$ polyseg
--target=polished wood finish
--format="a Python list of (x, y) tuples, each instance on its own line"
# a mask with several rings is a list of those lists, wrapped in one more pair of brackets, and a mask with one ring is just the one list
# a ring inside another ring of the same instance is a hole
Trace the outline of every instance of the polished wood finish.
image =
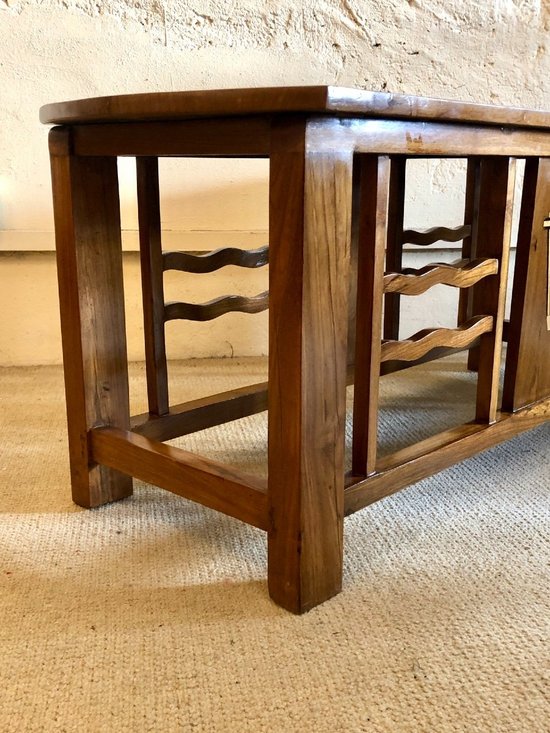
[(40, 109), (40, 120), (44, 123), (55, 124), (140, 121), (244, 115), (293, 113), (326, 113), (332, 115), (379, 117), (386, 119), (443, 120), (457, 122), (476, 122), (499, 126), (532, 127), (550, 127), (550, 113), (542, 111), (419, 97), (332, 86), (298, 86), (248, 89), (206, 90), (123, 95), (76, 100), (45, 105)]
[[(133, 475), (268, 531), (268, 589), (275, 602), (299, 614), (340, 591), (342, 578), (343, 516), (513, 435), (550, 420), (550, 333), (547, 329), (548, 243), (544, 222), (550, 210), (550, 114), (325, 87), (138, 95), (57, 104), (41, 110), (43, 121), (69, 124), (50, 133), (73, 496), (82, 506), (93, 506), (129, 495)], [(240, 306), (247, 310), (267, 307), (267, 293), (250, 299), (227, 296), (209, 304), (163, 304), (162, 272), (171, 268), (206, 273), (228, 265), (257, 267), (270, 261), (268, 382), (168, 407), (162, 328), (167, 317), (214, 317)], [(230, 248), (207, 254), (161, 253), (157, 156), (270, 157), (270, 247), (247, 253)], [(479, 366), (476, 420), (379, 459), (376, 455), (378, 376), (464, 348), (470, 348), (470, 366)], [(129, 419), (116, 155), (137, 155), (141, 248), (148, 362), (149, 412)], [(424, 232), (402, 231), (407, 158), (425, 156), (468, 158), (464, 225), (453, 230), (440, 227)], [(268, 477), (266, 481), (160, 442), (261, 411), (268, 407)], [(429, 329), (399, 342), (399, 298), (441, 283), (461, 288), (458, 329)], [(503, 317), (515, 156), (527, 158), (510, 324)], [(464, 242), (462, 261), (450, 266), (437, 263), (416, 271), (402, 268), (403, 241), (424, 245), (442, 239)], [(355, 379), (352, 475), (344, 476), (345, 387), (350, 375)], [(496, 409), (501, 339), (505, 330), (509, 341), (502, 413)], [(380, 311), (385, 298), (383, 337)]]
[(516, 258), (503, 397), (503, 408), (512, 411), (545, 397), (550, 391), (550, 332), (547, 328), (546, 309), (546, 297), (548, 285), (548, 259), (550, 255), (547, 231), (544, 227), (544, 222), (550, 210), (550, 159), (527, 159), (526, 164)]
[(322, 125), (311, 132), (309, 124), (299, 119), (283, 120), (273, 127), (270, 185), (270, 308), (268, 489), (271, 523), (268, 542), (268, 580), (271, 597), (288, 610), (301, 613), (337, 593), (341, 587), (343, 550), (344, 440), (349, 266), (351, 226), (352, 156), (337, 149), (317, 152), (323, 135)]
[(103, 465), (114, 467), (145, 482), (162, 486), (167, 490), (266, 530), (268, 525), (266, 484), (262, 480), (213, 461), (178, 448), (154, 441), (134, 433), (109, 427), (92, 429), (90, 434), (92, 459)]
[(359, 235), (361, 212), (361, 179), (360, 166), (355, 163), (353, 166), (352, 179), (352, 215), (350, 245), (350, 270), (351, 274), (348, 291), (349, 295), (348, 302), (348, 336), (347, 351), (348, 373), (349, 383), (353, 383), (353, 378), (355, 355), (356, 316), (357, 298), (357, 274), (359, 246)]
[(461, 288), (468, 288), (483, 279), (498, 272), (498, 260), (493, 258), (481, 258), (474, 260), (460, 260), (454, 263), (435, 263), (419, 269), (405, 268), (399, 273), (388, 273), (383, 277), (384, 292), (396, 292), (407, 295), (420, 295), (435, 285), (440, 284)]
[(450, 466), (511, 438), (520, 433), (538, 426), (550, 420), (550, 398), (520, 410), (513, 414), (498, 414), (495, 422), (489, 425), (473, 422), (453, 428), (395, 453), (380, 461), (378, 465), (376, 474), (365, 479), (349, 476), (345, 492), (345, 514), (348, 515)]
[(250, 297), (232, 295), (219, 297), (202, 304), (197, 304), (178, 302), (166, 303), (164, 310), (164, 321), (179, 319), (198, 321), (206, 321), (214, 319), (230, 312), (240, 312), (252, 314), (258, 313), (267, 309), (269, 305), (269, 292), (266, 291), (256, 296)]
[(471, 235), (471, 225), (465, 225), (456, 228), (438, 227), (430, 228), (424, 231), (408, 230), (403, 231), (402, 242), (419, 246), (427, 246), (440, 241), (451, 242), (455, 242), (463, 240)]
[(268, 382), (243, 387), (176, 405), (170, 407), (168, 414), (158, 417), (149, 413), (145, 413), (131, 417), (131, 430), (154, 440), (165, 441), (261, 412), (267, 409)]
[[(402, 241), (405, 199), (406, 173), (406, 158), (401, 156), (391, 158), (390, 181), (390, 191), (389, 195), (385, 268), (387, 272), (401, 273), (403, 245)], [(400, 295), (396, 293), (388, 293), (384, 295), (383, 338), (397, 340), (399, 337), (400, 315)]]
[(400, 341), (384, 341), (381, 350), (381, 361), (393, 360), (412, 361), (418, 360), (433, 349), (442, 347), (456, 349), (461, 349), (467, 347), (483, 334), (492, 332), (494, 325), (492, 316), (479, 316), (473, 318), (455, 329), (440, 328), (430, 329), (425, 329), (416, 333), (408, 339)]
[[(231, 390), (171, 406), (167, 414), (159, 417), (148, 412), (131, 417), (130, 423), (132, 431), (155, 440), (165, 441), (219, 425), (267, 410), (268, 381)], [(353, 384), (353, 368), (349, 368), (347, 375), (346, 385)]]
[(74, 128), (73, 147), (75, 154), (91, 156), (100, 155), (137, 156), (201, 156), (261, 158), (269, 156), (270, 134), (270, 118), (237, 118), (232, 119), (192, 120), (173, 122), (151, 122), (145, 123), (133, 122), (129, 124), (79, 125)]
[(546, 132), (542, 130), (513, 128), (491, 127), (447, 123), (389, 120), (365, 119), (349, 119), (344, 126), (340, 120), (319, 118), (311, 121), (310, 125), (325, 125), (323, 144), (328, 150), (339, 144), (341, 151), (351, 147), (356, 153), (433, 157), (501, 156), (505, 150), (508, 157), (536, 156), (550, 156), (550, 141)]
[(373, 472), (376, 464), (378, 417), (378, 404), (381, 350), (383, 292), (384, 253), (387, 233), (391, 180), (391, 163), (388, 157), (361, 156), (360, 161), (361, 173), (360, 226), (359, 230), (357, 274), (357, 316), (355, 346), (355, 365), (352, 450), (352, 469), (355, 474), (366, 476)]
[[(441, 347), (432, 349), (426, 354), (416, 359), (404, 361), (398, 360), (387, 360), (382, 362), (380, 366), (380, 372), (381, 376), (385, 376), (389, 374), (423, 364), (449, 356), (457, 354), (471, 348), (472, 344), (466, 346), (457, 348)], [(479, 343), (477, 338), (473, 343), (474, 344)]]
[[(358, 153), (432, 157), (499, 156), (504, 149), (509, 156), (550, 156), (550, 142), (543, 130), (459, 125), (448, 123), (427, 123), (407, 120), (350, 119), (344, 127), (339, 120), (328, 118), (315, 118), (309, 124), (323, 126), (323, 144), (328, 150), (338, 145), (342, 151), (353, 150)], [(272, 122), (269, 118), (261, 119), (251, 118), (233, 122), (233, 130), (229, 130), (230, 120), (192, 120), (177, 122), (124, 123), (117, 125), (81, 125), (74, 128), (73, 150), (77, 155), (94, 156), (167, 156), (268, 157)]]
[(515, 180), (516, 160), (504, 158), (482, 159), (480, 166), (479, 203), (476, 224), (476, 255), (498, 259), (498, 274), (487, 277), (473, 287), (472, 307), (473, 313), (488, 314), (493, 318), (494, 327), (492, 331), (481, 335), (477, 368), (478, 374), (478, 385), (476, 403), (476, 420), (492, 423), (496, 418), (501, 360), (503, 323), (507, 283)]
[[(465, 226), (471, 227), (468, 235), (464, 236), (462, 240), (462, 258), (466, 260), (475, 259), (475, 253), (473, 247), (475, 229), (477, 220), (479, 197), (479, 177), (480, 163), (479, 158), (469, 157), (467, 163), (465, 190), (464, 217)], [(457, 319), (458, 327), (472, 316), (472, 309), (471, 305), (472, 291), (468, 288), (460, 291)]]
[(153, 415), (165, 415), (169, 408), (168, 383), (164, 321), (164, 299), (163, 270), (158, 162), (158, 158), (137, 158), (137, 190), (143, 311), (146, 371), (149, 412)]
[[(200, 255), (182, 252), (167, 252), (162, 255), (162, 267), (164, 271), (175, 270), (193, 273), (208, 273), (230, 265), (247, 268), (256, 268), (266, 265), (269, 260), (269, 250), (268, 246), (253, 250), (244, 250), (236, 248), (223, 248)], [(269, 293), (266, 291), (256, 296), (250, 297), (233, 295), (221, 296), (203, 304), (197, 304), (178, 302), (167, 303), (159, 316), (160, 322), (178, 319), (198, 321), (208, 321), (230, 312), (240, 312), (252, 314), (267, 310), (269, 303)]]
[(88, 430), (97, 425), (106, 424), (125, 429), (129, 426), (129, 405), (119, 209), (116, 160), (109, 158), (82, 158), (71, 155), (71, 140), (69, 131), (50, 131), (50, 147), (59, 289), (68, 427), (70, 468), (73, 499), (80, 506), (93, 507), (128, 496), (132, 493), (132, 479), (111, 467), (94, 463), (89, 455)]
[(267, 245), (253, 250), (246, 250), (232, 247), (219, 249), (202, 254), (197, 254), (186, 252), (171, 251), (163, 253), (163, 271), (176, 270), (192, 273), (209, 273), (230, 265), (248, 268), (257, 268), (269, 264), (269, 249)]

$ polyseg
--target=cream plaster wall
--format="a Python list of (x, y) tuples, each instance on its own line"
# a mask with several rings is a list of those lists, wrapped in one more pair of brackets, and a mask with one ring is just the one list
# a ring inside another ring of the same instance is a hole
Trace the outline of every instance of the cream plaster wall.
[[(45, 102), (104, 94), (179, 89), (328, 83), (359, 86), (379, 90), (550, 108), (550, 57), (548, 46), (550, 7), (548, 0), (498, 0), (490, 1), (396, 0), (242, 1), (122, 0), (0, 0), (0, 252), (0, 296), (3, 300), (0, 324), (0, 364), (47, 363), (60, 359), (52, 256), (29, 253), (52, 251), (53, 241), (46, 129), (38, 124), (37, 108)], [(263, 161), (162, 161), (163, 222), (167, 247), (205, 249), (225, 243), (253, 246), (265, 240), (267, 225), (267, 167)], [(264, 316), (227, 316), (206, 328), (182, 323), (168, 326), (173, 356), (265, 352)], [(436, 163), (412, 178), (408, 225), (459, 224), (462, 205), (458, 185), (464, 174), (460, 167)], [(223, 292), (230, 286), (249, 293), (261, 288), (262, 273), (227, 272), (191, 284), (196, 299)], [(134, 250), (137, 242), (133, 163), (126, 159), (120, 166), (122, 217), (125, 249)], [(126, 260), (131, 358), (140, 358), (141, 346), (136, 257), (129, 252)]]

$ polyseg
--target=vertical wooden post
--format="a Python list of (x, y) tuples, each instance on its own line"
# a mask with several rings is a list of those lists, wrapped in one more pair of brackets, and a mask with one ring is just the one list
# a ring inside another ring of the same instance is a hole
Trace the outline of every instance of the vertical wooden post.
[[(388, 219), (385, 269), (389, 272), (402, 272), (404, 206), (405, 202), (406, 160), (404, 156), (391, 157), (389, 206)], [(384, 339), (399, 340), (400, 312), (400, 293), (387, 293), (384, 297)]]
[(356, 316), (357, 298), (357, 271), (359, 240), (359, 231), (360, 225), (359, 216), (361, 189), (359, 165), (354, 165), (352, 179), (352, 215), (350, 245), (350, 276), (348, 310), (348, 339), (347, 350), (348, 372), (354, 368), (355, 356)]
[(347, 330), (352, 184), (352, 151), (323, 148), (323, 131), (332, 121), (283, 120), (273, 123), (270, 180), (270, 297), (268, 487), (270, 510), (268, 577), (270, 595), (279, 605), (300, 614), (325, 600), (341, 590), (343, 545), (344, 447)]
[[(462, 245), (462, 259), (471, 259), (475, 258), (476, 229), (478, 216), (480, 159), (476, 157), (470, 157), (467, 161), (466, 183), (465, 190), (464, 224), (471, 226), (471, 234), (464, 238)], [(457, 321), (457, 325), (460, 326), (472, 316), (472, 301), (471, 303), (472, 291), (469, 287), (459, 290), (459, 301)]]
[(137, 157), (136, 162), (142, 291), (147, 388), (149, 412), (154, 415), (165, 415), (169, 409), (168, 385), (165, 337), (163, 270), (162, 254), (158, 159), (154, 157)]
[(526, 162), (515, 268), (503, 397), (503, 410), (514, 411), (550, 395), (550, 332), (547, 327), (548, 268), (550, 255), (544, 221), (550, 211), (550, 158), (528, 158)]
[(50, 133), (50, 147), (64, 366), (72, 489), (74, 502), (85, 507), (92, 507), (128, 496), (132, 493), (132, 478), (104, 466), (90, 465), (88, 431), (92, 426), (107, 425), (129, 429), (129, 403), (122, 268), (120, 221), (116, 157), (78, 157), (71, 154), (70, 129), (54, 128)]
[(499, 264), (498, 273), (484, 279), (473, 287), (472, 308), (474, 315), (489, 315), (493, 317), (493, 332), (481, 336), (479, 348), (478, 378), (476, 412), (476, 420), (491, 423), (496, 420), (501, 359), (503, 324), (507, 282), (516, 166), (516, 159), (496, 158), (483, 158), (480, 163), (479, 206), (477, 221), (476, 256), (497, 259)]
[(388, 223), (388, 209), (390, 182), (390, 161), (389, 157), (359, 156), (361, 175), (359, 213), (359, 224), (357, 280), (357, 317), (352, 455), (352, 471), (354, 475), (370, 475), (375, 471), (377, 445), (378, 406), (382, 325), (383, 282), (385, 246)]
[[(464, 240), (462, 252), (464, 257), (476, 258), (477, 254), (477, 245), (479, 229), (480, 183), (481, 158), (468, 158), (467, 183), (465, 202), (465, 222), (467, 216), (471, 225), (471, 235)], [(458, 318), (458, 326), (473, 316), (473, 297), (474, 291), (471, 287), (460, 291)], [(471, 371), (477, 372), (479, 368), (480, 349), (478, 343), (468, 350), (467, 368)]]

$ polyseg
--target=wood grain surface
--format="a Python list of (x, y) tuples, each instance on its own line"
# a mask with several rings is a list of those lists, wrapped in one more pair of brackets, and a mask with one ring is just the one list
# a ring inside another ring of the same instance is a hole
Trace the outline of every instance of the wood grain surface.
[(550, 398), (510, 414), (504, 413), (498, 414), (495, 422), (489, 425), (482, 425), (476, 422), (472, 422), (456, 427), (408, 447), (385, 458), (378, 463), (376, 474), (365, 479), (348, 475), (345, 496), (345, 513), (348, 515), (405, 487), (506, 440), (520, 433), (538, 426), (550, 420)]
[(405, 119), (461, 121), (520, 127), (550, 127), (550, 113), (542, 111), (387, 93), (335, 86), (282, 87), (206, 90), (134, 94), (92, 98), (43, 105), (40, 111), (40, 119), (42, 123), (110, 122), (115, 121), (162, 120), (203, 117), (289, 113), (320, 113)]
[[(550, 113), (321, 86), (125, 95), (47, 105), (41, 111), (42, 122), (74, 125), (50, 132), (50, 141), (73, 497), (81, 506), (94, 506), (130, 495), (133, 475), (268, 531), (268, 584), (271, 597), (284, 608), (300, 614), (339, 592), (342, 583), (344, 510), (347, 514), (498, 442), (550, 419), (550, 333), (547, 329), (548, 243), (543, 223), (550, 210)], [(204, 255), (161, 254), (157, 156), (270, 157), (270, 247), (246, 253), (230, 248)], [(163, 323), (172, 318), (207, 320), (233, 310), (256, 312), (267, 307), (269, 298), (269, 382), (168, 408)], [(468, 363), (479, 369), (476, 420), (379, 460), (375, 459), (379, 374), (479, 343)], [(149, 412), (130, 421), (116, 155), (137, 156), (140, 232), (148, 372)], [(466, 157), (468, 162), (464, 225), (453, 230), (441, 226), (427, 232), (403, 231), (406, 160), (411, 157)], [(158, 442), (258, 412), (268, 407), (268, 482)], [(225, 296), (205, 304), (163, 303), (162, 273), (166, 268), (208, 273), (226, 265), (257, 267), (266, 263), (270, 254), (269, 292), (253, 297)], [(429, 329), (399, 342), (399, 295), (418, 294), (435, 284), (451, 285), (473, 294), (461, 296), (457, 329)], [(515, 157), (527, 157), (503, 400), (506, 413), (496, 411)], [(463, 241), (463, 262), (402, 271), (403, 241), (424, 245), (440, 240)], [(355, 375), (353, 475), (343, 475), (347, 373)], [(353, 264), (358, 278), (350, 278), (353, 218)], [(385, 341), (381, 341), (383, 297)]]
[(433, 349), (441, 347), (457, 349), (466, 347), (482, 335), (491, 331), (493, 327), (493, 318), (489, 316), (477, 316), (458, 327), (454, 329), (443, 328), (425, 329), (416, 333), (408, 339), (397, 341), (386, 341), (382, 342), (381, 357), (382, 361), (393, 360), (413, 361), (419, 359)]
[(297, 614), (307, 610), (340, 591), (342, 581), (345, 399), (346, 395), (348, 301), (352, 192), (352, 155), (337, 150), (318, 152), (319, 138), (302, 119), (288, 119), (276, 124), (273, 137), (270, 184), (270, 287), (268, 488), (271, 523), (268, 542), (268, 581), (270, 593), (276, 602)]
[(475, 260), (460, 260), (454, 263), (434, 263), (418, 269), (406, 268), (399, 273), (389, 273), (383, 276), (384, 292), (397, 292), (407, 295), (420, 295), (435, 285), (441, 284), (461, 288), (467, 288), (485, 278), (498, 272), (498, 260), (491, 258), (480, 258)]
[(164, 294), (160, 204), (158, 161), (156, 157), (137, 157), (136, 162), (138, 211), (142, 292), (147, 390), (149, 410), (152, 415), (162, 415), (168, 413), (169, 403), (168, 383), (164, 321)]
[(266, 382), (231, 390), (171, 406), (167, 414), (159, 417), (145, 413), (131, 417), (131, 425), (132, 431), (152, 439), (163, 441), (188, 434), (263, 411), (267, 409), (268, 384)]
[[(468, 157), (467, 164), (465, 187), (464, 216), (464, 224), (470, 226), (470, 233), (462, 239), (462, 257), (465, 259), (475, 259), (475, 254), (473, 246), (474, 238), (474, 228), (473, 224), (477, 221), (477, 217), (479, 198), (478, 190), (479, 182), (479, 173), (480, 165), (479, 158), (473, 157)], [(460, 325), (472, 316), (471, 302), (472, 296), (472, 292), (470, 289), (460, 290), (457, 318), (457, 325)]]
[(358, 475), (368, 475), (375, 470), (377, 451), (378, 409), (381, 352), (384, 260), (387, 237), (389, 203), (391, 199), (391, 162), (389, 157), (361, 156), (356, 161), (361, 171), (360, 223), (358, 244), (356, 329), (355, 346), (355, 366), (352, 447), (352, 471)]
[(482, 159), (480, 164), (479, 197), (474, 247), (477, 256), (498, 259), (498, 274), (487, 277), (473, 286), (472, 305), (472, 313), (492, 316), (493, 320), (492, 332), (481, 334), (477, 368), (478, 374), (476, 405), (476, 420), (484, 422), (494, 422), (497, 413), (502, 344), (503, 324), (508, 275), (508, 268), (514, 196), (516, 161), (505, 157)]
[(164, 310), (164, 321), (180, 319), (196, 321), (206, 321), (214, 319), (230, 312), (240, 312), (252, 314), (258, 313), (267, 309), (269, 305), (269, 292), (266, 291), (255, 296), (249, 297), (234, 295), (222, 296), (202, 304), (175, 302), (166, 303)]
[(419, 231), (411, 229), (403, 231), (402, 242), (420, 246), (427, 246), (435, 243), (439, 241), (452, 242), (460, 241), (471, 235), (471, 225), (464, 225), (456, 228), (438, 227), (433, 227), (423, 231)]
[[(407, 158), (403, 156), (391, 156), (390, 161), (390, 184), (387, 227), (385, 268), (387, 272), (400, 272), (402, 268), (403, 250), (403, 239), (402, 241), (404, 216)], [(398, 339), (400, 324), (400, 293), (386, 293), (384, 297), (383, 326), (383, 335), (385, 339)]]
[(66, 131), (55, 130), (50, 133), (50, 147), (63, 351), (72, 493), (74, 502), (85, 507), (92, 507), (129, 496), (132, 492), (132, 478), (110, 468), (94, 463), (89, 455), (88, 432), (93, 426), (108, 424), (124, 429), (129, 428), (129, 402), (118, 187), (116, 160), (111, 158), (84, 158), (71, 155), (70, 134)]
[(550, 159), (527, 159), (526, 165), (518, 239), (511, 310), (503, 400), (503, 407), (508, 410), (515, 410), (547, 396), (550, 392), (550, 332), (547, 328), (546, 313), (546, 302), (548, 282), (548, 259), (550, 255), (544, 221), (550, 211)]
[(246, 268), (257, 268), (269, 264), (269, 249), (267, 245), (256, 249), (247, 250), (231, 247), (222, 248), (202, 254), (176, 251), (171, 251), (163, 253), (163, 271), (176, 270), (191, 273), (209, 273), (227, 266), (236, 266)]
[(349, 147), (357, 153), (439, 157), (501, 156), (505, 150), (507, 157), (550, 156), (550, 137), (545, 131), (534, 128), (520, 128), (488, 127), (480, 125), (469, 125), (447, 122), (424, 122), (416, 120), (378, 119), (368, 119), (354, 118), (343, 121), (334, 118), (329, 120), (320, 117), (311, 119), (312, 127), (317, 123), (323, 127), (323, 145), (328, 149), (339, 147), (342, 151)]
[(172, 446), (157, 442), (128, 431), (107, 427), (91, 429), (91, 446), (93, 459), (106, 466), (111, 466), (148, 483), (155, 485), (266, 530), (268, 526), (267, 501), (265, 482), (258, 478), (206, 458)]

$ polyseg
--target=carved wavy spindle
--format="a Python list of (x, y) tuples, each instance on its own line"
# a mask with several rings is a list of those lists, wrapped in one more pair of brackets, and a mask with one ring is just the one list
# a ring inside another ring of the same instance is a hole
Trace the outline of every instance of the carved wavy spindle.
[(406, 340), (398, 341), (383, 341), (381, 361), (393, 360), (412, 361), (419, 359), (433, 349), (441, 347), (450, 348), (466, 348), (483, 334), (491, 332), (493, 328), (493, 316), (478, 316), (471, 319), (456, 329), (449, 329), (443, 328), (422, 330)]
[(434, 227), (423, 231), (411, 230), (413, 229), (403, 231), (402, 240), (402, 244), (411, 244), (421, 246), (427, 246), (439, 241), (454, 242), (460, 241), (471, 235), (471, 225), (464, 225), (455, 228), (439, 227)]
[(165, 321), (180, 319), (184, 320), (201, 321), (211, 320), (229, 312), (242, 312), (251, 314), (260, 312), (268, 308), (269, 300), (269, 294), (267, 291), (256, 296), (250, 297), (231, 295), (217, 298), (203, 304), (195, 304), (179, 302), (173, 302), (165, 304), (164, 317)]
[(408, 268), (399, 273), (389, 273), (384, 276), (384, 292), (397, 292), (404, 295), (418, 295), (423, 293), (433, 286), (440, 284), (461, 288), (470, 287), (484, 278), (496, 274), (498, 270), (498, 261), (494, 259), (478, 259), (474, 260), (459, 260), (453, 263), (434, 263), (419, 269)]
[(185, 252), (163, 252), (163, 271), (176, 270), (191, 273), (209, 273), (229, 265), (247, 268), (258, 268), (268, 264), (269, 260), (269, 248), (267, 245), (253, 250), (247, 250), (236, 248), (222, 248), (203, 254), (197, 254)]

